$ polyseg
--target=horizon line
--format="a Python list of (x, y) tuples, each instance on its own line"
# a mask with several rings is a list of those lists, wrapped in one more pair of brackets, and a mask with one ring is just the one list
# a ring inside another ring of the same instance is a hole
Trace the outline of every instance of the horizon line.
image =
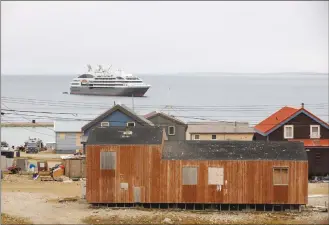
[[(213, 75), (217, 74), (218, 75), (287, 75), (291, 74), (298, 75), (329, 75), (329, 73), (319, 72), (172, 72), (170, 73), (133, 73), (131, 74), (146, 75), (158, 76), (179, 75), (200, 75), (204, 74)], [(14, 73), (10, 74), (1, 74), (1, 76), (71, 76), (78, 75), (80, 74), (66, 73), (62, 73), (54, 74), (56, 73), (50, 74), (21, 74)]]

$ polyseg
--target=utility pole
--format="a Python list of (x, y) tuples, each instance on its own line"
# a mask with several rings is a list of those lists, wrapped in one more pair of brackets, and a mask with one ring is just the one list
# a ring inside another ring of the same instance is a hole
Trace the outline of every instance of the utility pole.
[(133, 111), (135, 111), (134, 108), (134, 95), (132, 93), (132, 107)]

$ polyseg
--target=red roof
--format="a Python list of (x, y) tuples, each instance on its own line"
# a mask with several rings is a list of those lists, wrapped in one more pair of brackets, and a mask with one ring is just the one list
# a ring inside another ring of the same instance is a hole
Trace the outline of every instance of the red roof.
[(298, 109), (290, 107), (285, 106), (258, 124), (254, 127), (257, 131), (259, 131), (263, 133), (267, 133), (281, 123), (289, 119), (296, 114), (301, 111), (303, 111), (310, 115), (312, 117), (321, 122), (324, 126), (329, 127), (329, 124), (325, 122), (304, 108), (302, 107)]
[(329, 139), (289, 139), (289, 141), (299, 141), (303, 142), (305, 147), (329, 147)]
[(266, 133), (279, 124), (284, 121), (291, 117), (300, 110), (295, 108), (285, 106), (278, 111), (273, 114), (255, 126), (254, 128), (263, 133)]

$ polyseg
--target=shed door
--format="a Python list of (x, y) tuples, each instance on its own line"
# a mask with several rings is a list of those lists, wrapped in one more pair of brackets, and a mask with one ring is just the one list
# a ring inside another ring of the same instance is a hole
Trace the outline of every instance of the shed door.
[(139, 187), (134, 187), (134, 202), (136, 203), (140, 203), (141, 201), (141, 188)]

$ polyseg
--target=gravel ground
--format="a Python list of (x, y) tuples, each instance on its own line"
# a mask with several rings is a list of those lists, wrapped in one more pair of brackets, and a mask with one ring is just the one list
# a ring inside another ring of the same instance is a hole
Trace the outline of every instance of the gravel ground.
[[(232, 223), (253, 223), (258, 224), (270, 221), (270, 223), (320, 223), (325, 224), (328, 219), (328, 213), (311, 212), (295, 213), (241, 213), (232, 212), (228, 213), (222, 212), (199, 212), (177, 211), (146, 210), (130, 209), (99, 209), (91, 208), (86, 202), (81, 200), (74, 202), (59, 203), (57, 199), (68, 197), (75, 197), (80, 195), (80, 182), (67, 183), (59, 182), (44, 182), (31, 180), (31, 176), (5, 175), (2, 184), (1, 208), (3, 213), (13, 216), (17, 216), (26, 218), (30, 220), (35, 224), (78, 224), (83, 222), (87, 222), (86, 218), (95, 223), (108, 222), (114, 221), (120, 223), (135, 222), (147, 224), (154, 223), (164, 223), (170, 221), (181, 224), (184, 223), (215, 223), (219, 224)], [(324, 205), (324, 202), (328, 200), (328, 196), (310, 197), (308, 202), (313, 205)]]
[(117, 221), (137, 221), (145, 224), (153, 221), (161, 223), (169, 219), (169, 221), (181, 221), (182, 225), (186, 221), (207, 221), (210, 223), (233, 223), (252, 222), (259, 223), (270, 220), (284, 221), (288, 223), (295, 222), (302, 222), (304, 223), (328, 220), (328, 213), (306, 212), (301, 214), (297, 213), (246, 213), (202, 212), (181, 212), (153, 210), (121, 209), (117, 210), (113, 209), (94, 209), (84, 202), (57, 203), (59, 202), (54, 200), (59, 196), (49, 193), (45, 194), (35, 193), (13, 192), (2, 193), (2, 208), (3, 212), (11, 215), (23, 217), (29, 219), (35, 224), (75, 224), (82, 223), (83, 219), (88, 218), (94, 218), (96, 222), (108, 218), (115, 217)]

